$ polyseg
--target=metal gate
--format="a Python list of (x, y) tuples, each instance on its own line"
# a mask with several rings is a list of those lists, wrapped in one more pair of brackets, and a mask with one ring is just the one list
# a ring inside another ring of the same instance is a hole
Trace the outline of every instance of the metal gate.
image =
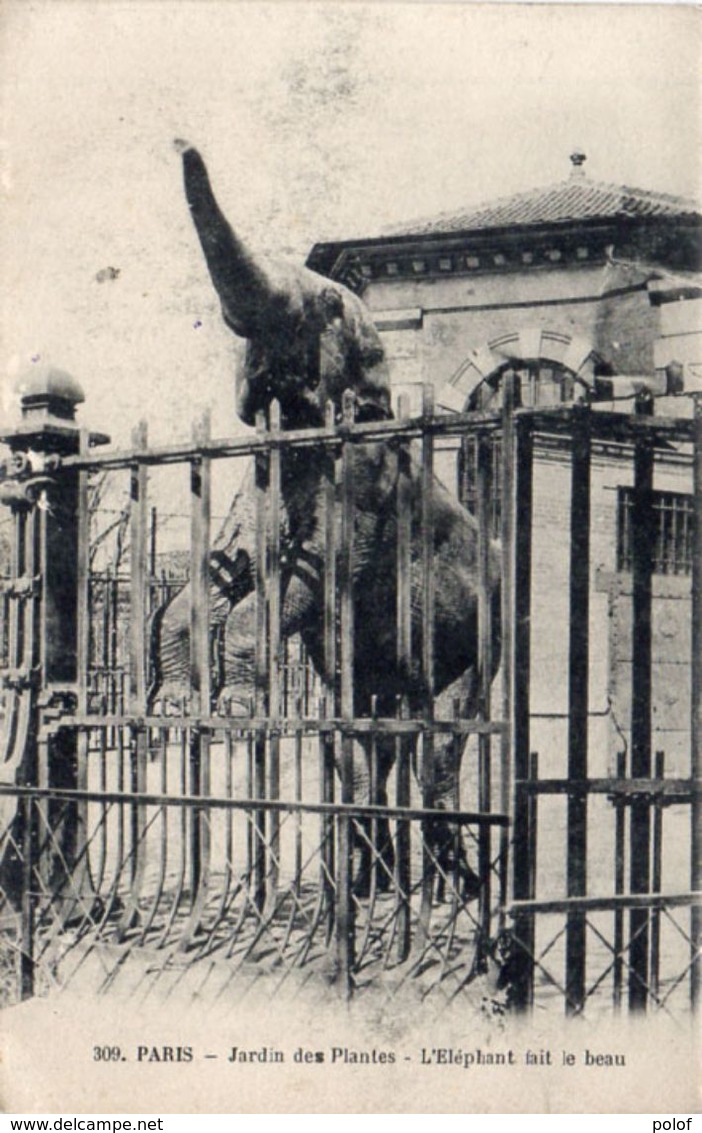
[[(213, 440), (201, 425), (188, 445), (152, 448), (142, 427), (129, 451), (99, 450), (104, 438), (78, 430), (73, 417), (80, 391), (58, 379), (24, 397), (22, 425), (11, 435), (1, 492), (12, 516), (12, 559), (1, 602), (4, 675), (1, 876), (4, 906), (0, 923), (4, 998), (25, 997), (81, 980), (89, 988), (144, 995), (225, 996), (257, 984), (270, 995), (283, 985), (324, 995), (331, 983), (345, 996), (369, 989), (452, 1002), (458, 997), (521, 1010), (556, 990), (570, 1012), (627, 998), (632, 1007), (668, 1006), (698, 990), (700, 937), (699, 754), (700, 744), (701, 410), (694, 421), (612, 413), (578, 404), (545, 410), (520, 408), (518, 378), (506, 373), (499, 408), (436, 417), (428, 390), (421, 417), (361, 424), (347, 398), (342, 420), (314, 430), (282, 433), (274, 406), (253, 437)], [(630, 760), (608, 778), (589, 777), (590, 466), (593, 442), (604, 439), (631, 448), (634, 466), (633, 663)], [(651, 494), (656, 447), (674, 443), (693, 449), (697, 517), (693, 563), (692, 729), (690, 772), (673, 780), (654, 767), (651, 746)], [(541, 774), (530, 736), (533, 456), (536, 436), (566, 438), (571, 470), (569, 600), (568, 710), (566, 767), (560, 776)], [(424, 694), (419, 714), (399, 695), (392, 712), (354, 714), (354, 615), (351, 564), (355, 509), (354, 452), (357, 445), (391, 445), (399, 468), (391, 504), (397, 531), (393, 587), (398, 661), (419, 668)], [(455, 460), (467, 435), (475, 438), (479, 670), (470, 713), (459, 689), (444, 699), (435, 697), (433, 631), (436, 601), (432, 496), (435, 458)], [(212, 468), (245, 458), (255, 461), (256, 596), (254, 694), (243, 710), (216, 693), (217, 643), (211, 631)], [(313, 695), (289, 693), (281, 625), (281, 453), (324, 453), (323, 653)], [(188, 472), (189, 679), (184, 698), (158, 701), (150, 695), (150, 621), (164, 595), (149, 548), (149, 477), (177, 465)], [(130, 549), (121, 596), (91, 569), (90, 477), (106, 470), (127, 478)], [(491, 692), (494, 663), (489, 567), (496, 438), (501, 443), (501, 674)], [(421, 462), (421, 647), (411, 640), (409, 469), (413, 456)], [(543, 809), (553, 799), (564, 809), (565, 891), (543, 900)], [(674, 884), (661, 888), (663, 832), (675, 807), (692, 814)], [(383, 806), (359, 796), (358, 744), (365, 743), (368, 792), (379, 773), (379, 748), (390, 736), (394, 756)], [(612, 886), (593, 889), (587, 856), (599, 851), (592, 820), (608, 813)], [(439, 807), (435, 747), (448, 739), (467, 750)], [(362, 859), (371, 864), (363, 886), (355, 879)]]

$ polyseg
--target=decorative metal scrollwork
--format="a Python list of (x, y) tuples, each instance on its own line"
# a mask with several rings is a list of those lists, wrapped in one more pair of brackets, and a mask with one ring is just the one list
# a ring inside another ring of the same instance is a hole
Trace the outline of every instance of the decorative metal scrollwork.
[(0, 503), (12, 507), (31, 507), (36, 505), (43, 490), (54, 483), (51, 477), (44, 475), (38, 475), (25, 480), (9, 479), (0, 484)]
[(0, 581), (0, 592), (12, 599), (27, 600), (39, 596), (41, 591), (41, 579), (39, 575), (33, 577), (25, 576), (17, 578), (11, 578)]
[(4, 670), (2, 677), (2, 684), (4, 688), (17, 692), (21, 692), (32, 688), (36, 686), (38, 675), (38, 670), (28, 668), (12, 668)]
[(60, 466), (60, 455), (52, 453), (47, 454), (31, 451), (16, 451), (0, 463), (0, 503), (12, 507), (32, 507), (37, 503), (43, 490), (54, 483), (52, 475)]

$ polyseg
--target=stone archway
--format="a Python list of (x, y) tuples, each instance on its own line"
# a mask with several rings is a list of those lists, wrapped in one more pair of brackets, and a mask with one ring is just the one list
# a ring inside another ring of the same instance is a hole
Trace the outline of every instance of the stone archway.
[(550, 403), (572, 399), (576, 395), (577, 387), (593, 388), (596, 368), (604, 365), (603, 360), (596, 352), (590, 340), (546, 328), (530, 327), (501, 334), (469, 352), (468, 356), (437, 395), (437, 405), (452, 412), (462, 412), (479, 404), (484, 406), (485, 400), (477, 400), (476, 391), (483, 390), (493, 393), (498, 389), (502, 373), (509, 368), (524, 372), (537, 398), (540, 374), (545, 385), (550, 381), (559, 395), (550, 398)]

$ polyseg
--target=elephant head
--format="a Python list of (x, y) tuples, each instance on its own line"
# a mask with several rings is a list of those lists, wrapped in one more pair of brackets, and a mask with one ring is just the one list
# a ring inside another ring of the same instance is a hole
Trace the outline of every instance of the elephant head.
[(274, 397), (280, 402), (283, 425), (290, 427), (316, 426), (323, 422), (326, 402), (332, 401), (339, 413), (344, 389), (354, 390), (358, 417), (361, 421), (391, 417), (389, 376), (378, 332), (363, 303), (350, 290), (307, 269), (280, 260), (254, 258), (230, 226), (217, 204), (203, 159), (197, 150), (184, 142), (175, 143), (182, 154), (186, 198), (215, 289), (219, 295), (224, 321), (234, 333), (248, 340), (244, 366), (237, 379), (237, 410), (242, 420), (251, 426), (258, 411), (267, 409)]

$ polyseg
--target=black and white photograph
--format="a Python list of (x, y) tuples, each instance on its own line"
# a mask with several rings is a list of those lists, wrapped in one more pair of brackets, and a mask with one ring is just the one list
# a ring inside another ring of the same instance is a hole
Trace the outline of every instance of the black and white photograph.
[(7, 1113), (698, 1113), (702, 983), (702, 247), (700, 9), (686, 4), (372, 3), (362, 0), (6, 0), (0, 7), (0, 1110)]

